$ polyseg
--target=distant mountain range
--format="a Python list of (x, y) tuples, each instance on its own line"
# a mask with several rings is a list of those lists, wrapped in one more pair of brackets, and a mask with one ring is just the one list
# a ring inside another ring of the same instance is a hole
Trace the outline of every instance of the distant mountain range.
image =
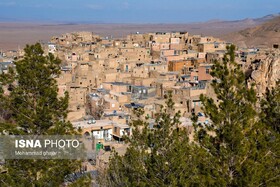
[(216, 19), (207, 21), (206, 23), (227, 23), (225, 22), (232, 23), (247, 23), (256, 24), (260, 24), (275, 18), (280, 16), (280, 13), (276, 13), (278, 14), (271, 14), (264, 16), (260, 18), (247, 18), (239, 20), (224, 20)]
[[(83, 22), (73, 22), (41, 21), (20, 20), (4, 18), (0, 18), (0, 49), (6, 50), (17, 49), (27, 44), (34, 43), (38, 41), (48, 41), (53, 35), (61, 35), (62, 33), (78, 31), (89, 31), (102, 36), (111, 36), (115, 38), (122, 38), (129, 34), (138, 32), (142, 33), (153, 32), (187, 31), (191, 34), (198, 34), (220, 38), (235, 43), (240, 46), (244, 46), (263, 45), (271, 47), (272, 44), (279, 40), (279, 34), (278, 30), (280, 13), (265, 16), (260, 18), (252, 19), (247, 19), (231, 21), (221, 20), (212, 20), (205, 22), (180, 24), (176, 23), (172, 24), (115, 24), (96, 22), (87, 23)], [(262, 24), (266, 24), (263, 27)]]
[(280, 14), (269, 15), (262, 18), (251, 20), (260, 23), (256, 26), (241, 30), (242, 31), (235, 32), (221, 36), (221, 38), (227, 41), (234, 43), (239, 46), (242, 47), (272, 47), (273, 44), (280, 44)]
[[(94, 20), (92, 21), (70, 21), (72, 22), (66, 21), (61, 21), (47, 20), (43, 20), (35, 19), (37, 20), (25, 19), (18, 18), (4, 17), (0, 17), (0, 22), (30, 22), (28, 23), (36, 22), (34, 23), (42, 22), (49, 23), (72, 24), (111, 24), (101, 21)], [(215, 19), (203, 22), (184, 23), (181, 24), (191, 24), (198, 23), (196, 24), (211, 23), (245, 23), (243, 22), (254, 24), (258, 24), (262, 23), (266, 21), (274, 18), (280, 16), (280, 13), (275, 13), (277, 14), (270, 14), (260, 18), (248, 18), (240, 20), (227, 20)], [(141, 24), (147, 24), (145, 23), (138, 23)], [(123, 24), (121, 23), (116, 23), (119, 24)]]
[(253, 21), (260, 22), (260, 23), (265, 22), (269, 20), (273, 19), (280, 16), (280, 13), (276, 13), (278, 14), (270, 14), (265, 16), (261, 18), (253, 19)]

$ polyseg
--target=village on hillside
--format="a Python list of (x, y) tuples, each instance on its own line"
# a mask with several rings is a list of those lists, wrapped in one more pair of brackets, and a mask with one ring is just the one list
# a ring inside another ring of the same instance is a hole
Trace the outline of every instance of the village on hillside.
[[(232, 44), (210, 36), (192, 35), (187, 32), (177, 32), (135, 33), (121, 39), (116, 39), (109, 37), (102, 37), (91, 32), (74, 32), (52, 37), (50, 41), (41, 43), (46, 53), (50, 53), (62, 59), (61, 74), (56, 78), (59, 96), (64, 96), (66, 90), (70, 95), (68, 119), (76, 129), (80, 129), (84, 135), (94, 137), (95, 141), (108, 145), (112, 145), (124, 151), (123, 135), (131, 136), (131, 130), (129, 124), (133, 116), (134, 109), (141, 108), (145, 111), (143, 117), (147, 119), (151, 127), (153, 127), (155, 114), (159, 112), (165, 101), (166, 94), (171, 91), (175, 107), (175, 112), (181, 111), (181, 122), (183, 127), (187, 128), (191, 138), (193, 130), (192, 122), (190, 118), (193, 113), (198, 114), (198, 121), (201, 125), (211, 123), (201, 109), (200, 95), (204, 94), (216, 101), (214, 91), (210, 86), (212, 78), (210, 74), (212, 66), (215, 60), (222, 60), (226, 52), (226, 47)], [(265, 87), (273, 87), (279, 79), (279, 43), (267, 48), (237, 48), (235, 55), (236, 61), (243, 69), (247, 76), (248, 84), (256, 83), (257, 93), (261, 96), (265, 91)], [(0, 73), (5, 73), (9, 67), (14, 67), (14, 61), (21, 58), (25, 53), (21, 50), (14, 51), (0, 52)]]

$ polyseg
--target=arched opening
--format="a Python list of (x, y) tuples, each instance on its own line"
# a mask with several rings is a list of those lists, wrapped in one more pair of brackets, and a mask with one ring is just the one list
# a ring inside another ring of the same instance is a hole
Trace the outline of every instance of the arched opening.
[(90, 133), (89, 132), (85, 132), (84, 135), (88, 137), (90, 136)]

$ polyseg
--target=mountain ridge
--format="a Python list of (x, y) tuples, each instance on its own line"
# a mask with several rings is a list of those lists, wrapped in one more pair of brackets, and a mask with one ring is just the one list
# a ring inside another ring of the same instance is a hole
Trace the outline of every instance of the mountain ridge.
[(272, 47), (273, 44), (279, 44), (280, 38), (280, 15), (277, 16), (270, 19), (266, 19), (262, 24), (254, 26), (255, 27), (248, 28), (235, 32), (234, 32), (221, 36), (221, 38), (225, 40), (233, 43), (239, 46), (240, 47)]

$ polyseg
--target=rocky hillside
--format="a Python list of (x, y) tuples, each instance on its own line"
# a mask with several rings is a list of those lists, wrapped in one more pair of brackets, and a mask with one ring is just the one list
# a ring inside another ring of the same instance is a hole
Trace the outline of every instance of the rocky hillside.
[(280, 44), (280, 16), (277, 16), (276, 18), (270, 19), (262, 24), (252, 28), (250, 28), (236, 32), (222, 36), (221, 38), (225, 40), (233, 43), (239, 46), (240, 47), (272, 47), (273, 44)]
[(250, 68), (251, 75), (248, 81), (251, 85), (251, 83), (255, 83), (256, 85), (257, 93), (261, 95), (265, 94), (266, 88), (272, 89), (271, 88), (276, 86), (276, 81), (277, 83), (280, 79), (280, 50), (278, 49), (273, 49), (275, 50), (268, 51), (262, 52), (264, 53), (260, 53), (255, 57), (255, 61), (252, 64)]

